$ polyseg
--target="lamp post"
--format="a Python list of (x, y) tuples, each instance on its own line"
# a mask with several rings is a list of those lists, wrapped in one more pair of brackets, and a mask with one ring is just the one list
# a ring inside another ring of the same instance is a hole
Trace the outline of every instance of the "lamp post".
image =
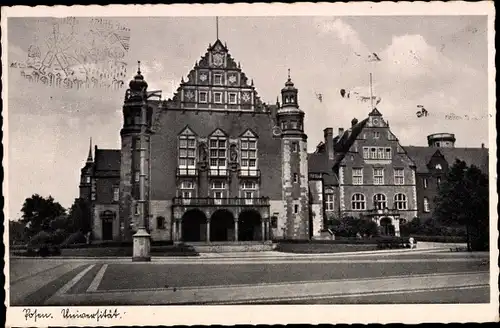
[(161, 98), (161, 91), (155, 91), (147, 92), (147, 83), (141, 89), (141, 112), (140, 135), (140, 164), (139, 189), (140, 193), (138, 202), (139, 204), (139, 219), (138, 230), (133, 236), (133, 254), (132, 261), (136, 262), (141, 261), (151, 261), (150, 248), (151, 241), (150, 236), (146, 228), (146, 188), (145, 184), (146, 180), (146, 133), (148, 123), (147, 122), (147, 109), (148, 107), (147, 100), (154, 96)]

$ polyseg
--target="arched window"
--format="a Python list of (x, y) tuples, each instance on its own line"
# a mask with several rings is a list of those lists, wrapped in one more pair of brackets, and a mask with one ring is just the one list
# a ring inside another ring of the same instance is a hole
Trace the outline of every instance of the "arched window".
[(407, 208), (407, 199), (405, 194), (403, 194), (399, 193), (401, 194), (396, 194), (394, 198), (394, 207), (399, 210), (406, 210)]
[(373, 197), (373, 201), (374, 207), (375, 209), (379, 209), (381, 210), (387, 207), (387, 205), (386, 196), (383, 194), (375, 194)]
[(365, 210), (365, 197), (363, 194), (357, 193), (352, 195), (352, 209), (355, 210)]
[(423, 201), (424, 207), (424, 212), (428, 213), (429, 211), (430, 213), (429, 202), (429, 201), (427, 197), (424, 197)]
[(165, 218), (162, 216), (158, 216), (157, 218), (156, 216), (157, 229), (165, 229)]

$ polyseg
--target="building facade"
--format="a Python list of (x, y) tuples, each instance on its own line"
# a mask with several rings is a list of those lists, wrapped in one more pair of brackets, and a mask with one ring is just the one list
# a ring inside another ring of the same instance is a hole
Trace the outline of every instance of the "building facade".
[[(140, 222), (140, 173), (144, 172), (146, 226), (153, 240), (197, 242), (320, 238), (328, 218), (359, 217), (376, 222), (382, 234), (399, 235), (399, 223), (430, 213), (437, 185), (432, 182), (443, 176), (454, 157), (473, 156), (487, 166), (487, 148), (458, 152), (450, 135), (430, 135), (429, 147), (402, 147), (379, 111), (375, 107), (363, 121), (353, 119), (350, 129), (340, 129), (335, 137), (331, 127), (324, 129), (324, 139), (313, 153), (307, 154), (307, 136), (304, 130), (304, 111), (299, 107), (298, 92), (289, 74), (281, 93), (281, 101), (267, 105), (260, 98), (254, 85), (220, 40), (216, 40), (188, 74), (170, 100), (153, 99), (156, 93), (148, 90), (148, 85), (140, 70), (130, 83), (125, 95), (120, 150), (95, 149), (94, 160), (91, 153), (81, 172), (80, 198), (89, 199), (92, 205), (93, 240), (131, 240)], [(140, 150), (145, 152), (144, 170), (140, 169)], [(144, 132), (144, 144), (140, 143), (141, 127)]]
[(89, 215), (92, 228), (92, 235), (94, 240), (116, 240), (120, 239), (119, 219), (119, 197), (120, 175), (120, 151), (118, 150), (94, 148), (94, 154), (92, 154), (92, 145), (90, 145), (89, 153), (85, 165), (81, 171), (79, 190), (79, 198), (85, 200), (89, 205), (90, 211)]

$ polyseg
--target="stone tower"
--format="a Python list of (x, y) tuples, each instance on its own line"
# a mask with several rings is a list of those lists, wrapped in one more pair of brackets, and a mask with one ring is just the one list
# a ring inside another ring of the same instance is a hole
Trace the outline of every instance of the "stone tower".
[(309, 239), (309, 201), (307, 151), (307, 136), (304, 132), (304, 112), (299, 109), (298, 100), (298, 91), (291, 79), (289, 71), (287, 82), (281, 91), (282, 97), (282, 104), (277, 113), (277, 120), (281, 131), (282, 173), (283, 195), (286, 217), (284, 234), (284, 238), (289, 239)]
[(94, 165), (92, 153), (92, 139), (90, 139), (90, 144), (89, 151), (85, 166), (81, 170), (80, 182), (79, 187), (79, 198), (83, 199), (87, 201), (91, 200), (92, 187), (91, 189), (92, 183), (93, 167)]
[[(140, 68), (133, 80), (130, 81), (125, 97), (123, 108), (123, 126), (120, 132), (121, 138), (120, 190), (120, 203), (119, 207), (120, 223), (120, 233), (122, 240), (128, 241), (132, 241), (132, 236), (137, 229), (140, 219), (139, 215), (140, 205), (138, 201), (140, 198), (140, 155), (141, 111), (143, 106), (147, 106), (146, 99), (146, 92), (148, 85), (141, 73)], [(145, 142), (146, 154), (145, 172), (146, 200), (149, 196), (149, 162), (152, 108), (147, 107), (147, 122)], [(146, 228), (148, 228), (149, 208), (146, 203)]]

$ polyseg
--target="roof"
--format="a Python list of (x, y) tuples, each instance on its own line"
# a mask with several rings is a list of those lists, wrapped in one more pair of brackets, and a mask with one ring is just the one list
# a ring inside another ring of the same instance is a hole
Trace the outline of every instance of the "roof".
[(328, 160), (327, 153), (316, 153), (308, 154), (308, 171), (311, 173), (323, 173), (323, 181), (325, 185), (333, 185), (337, 184), (337, 180), (335, 175), (334, 175), (332, 166), (334, 161)]
[(444, 156), (446, 161), (451, 165), (454, 163), (457, 158), (463, 161), (468, 165), (474, 165), (484, 172), (488, 173), (488, 148), (440, 148), (430, 147), (408, 146), (404, 147), (409, 157), (415, 162), (418, 173), (425, 173), (429, 171), (427, 165), (432, 157), (438, 150)]
[(121, 155), (120, 150), (108, 149), (100, 149), (96, 148), (95, 153), (95, 167), (96, 171), (120, 171), (120, 167)]

